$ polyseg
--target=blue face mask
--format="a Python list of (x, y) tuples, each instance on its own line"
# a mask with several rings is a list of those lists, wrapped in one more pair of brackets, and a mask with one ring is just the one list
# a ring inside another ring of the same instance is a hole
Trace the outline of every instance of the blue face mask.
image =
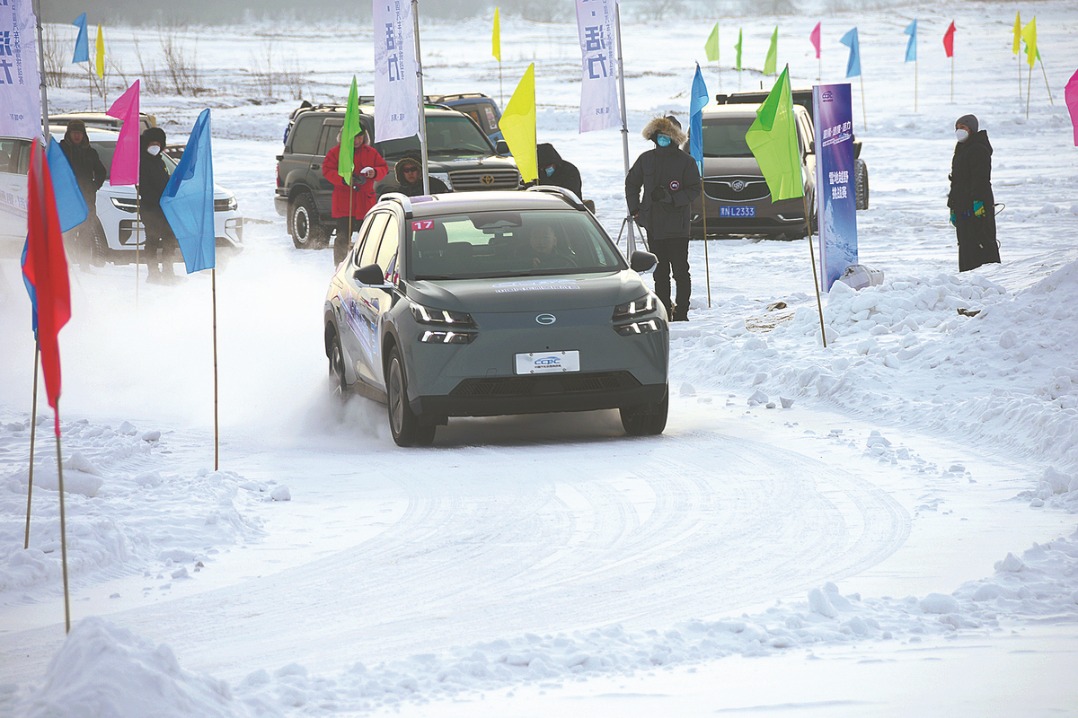
[(667, 147), (671, 144), (672, 140), (669, 136), (663, 134), (659, 134), (656, 138), (656, 142), (659, 147)]
[(552, 165), (544, 168), (544, 172), (547, 177), (551, 177), (554, 173), (556, 168)]

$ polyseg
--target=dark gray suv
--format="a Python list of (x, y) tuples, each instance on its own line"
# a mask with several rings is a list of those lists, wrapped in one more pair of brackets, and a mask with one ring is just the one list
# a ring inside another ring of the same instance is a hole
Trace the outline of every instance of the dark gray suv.
[[(328, 150), (335, 145), (344, 119), (345, 107), (337, 105), (320, 105), (298, 109), (293, 116), (282, 153), (278, 157), (275, 204), (278, 214), (287, 218), (288, 230), (297, 249), (325, 247), (332, 231), (331, 204), (332, 187), (321, 173), (322, 162)], [(453, 191), (517, 189), (521, 186), (521, 178), (513, 158), (500, 155), (508, 153), (507, 147), (494, 145), (470, 117), (448, 108), (428, 104), (425, 110), (430, 175), (440, 179)], [(379, 192), (391, 191), (395, 184), (393, 168), (397, 160), (408, 154), (419, 154), (419, 145), (417, 137), (379, 142), (372, 105), (360, 105), (360, 122), (390, 167), (389, 175), (378, 187)]]
[(666, 311), (638, 274), (655, 268), (655, 255), (636, 251), (628, 264), (595, 218), (573, 194), (556, 187), (535, 187), (523, 192), (452, 193), (416, 202), (398, 193), (386, 194), (365, 218), (357, 242), (330, 282), (324, 309), (324, 345), (334, 392), (357, 393), (387, 404), (392, 437), (399, 446), (431, 444), (437, 428), (452, 417), (619, 409), (624, 429), (631, 435), (659, 434), (667, 421), (669, 335)]

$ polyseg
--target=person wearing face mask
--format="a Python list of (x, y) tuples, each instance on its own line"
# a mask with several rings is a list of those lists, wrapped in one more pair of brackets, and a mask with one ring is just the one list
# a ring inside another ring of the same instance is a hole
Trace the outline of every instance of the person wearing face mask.
[(1000, 263), (1000, 257), (996, 234), (993, 192), (991, 182), (991, 159), (993, 150), (985, 130), (979, 129), (979, 123), (975, 115), (964, 115), (957, 120), (955, 126), (956, 144), (952, 161), (948, 202), (951, 223), (956, 230), (959, 253), (959, 271), (969, 271), (987, 263)]
[(336, 231), (333, 246), (334, 267), (338, 265), (347, 255), (351, 240), (351, 234), (358, 231), (367, 213), (377, 200), (375, 184), (387, 175), (388, 167), (381, 154), (370, 143), (366, 132), (361, 125), (354, 138), (352, 147), (354, 168), (351, 185), (345, 183), (338, 171), (341, 148), (341, 136), (338, 132), (337, 144), (327, 152), (321, 167), (322, 174), (333, 187), (331, 202), (331, 215), (336, 219)]
[(539, 170), (538, 184), (562, 187), (575, 193), (578, 197), (582, 197), (582, 184), (580, 172), (576, 166), (562, 158), (552, 144), (548, 143), (537, 144), (537, 158)]
[(161, 155), (167, 143), (165, 133), (160, 127), (150, 127), (142, 133), (140, 141), (141, 149), (139, 171), (139, 211), (145, 231), (144, 247), (148, 269), (147, 281), (154, 283), (169, 280), (175, 276), (173, 267), (174, 251), (178, 245), (174, 234), (161, 208), (160, 199), (171, 176)]
[[(655, 293), (666, 308), (673, 321), (687, 321), (691, 290), (691, 280), (688, 256), (691, 217), (690, 206), (692, 199), (701, 193), (701, 180), (695, 161), (678, 147), (688, 139), (678, 121), (671, 116), (653, 118), (645, 127), (642, 133), (645, 138), (654, 142), (656, 147), (641, 154), (631, 168), (625, 180), (625, 194), (629, 213), (646, 234), (650, 251), (659, 259), (654, 273)], [(671, 303), (671, 270), (676, 284), (676, 296)]]

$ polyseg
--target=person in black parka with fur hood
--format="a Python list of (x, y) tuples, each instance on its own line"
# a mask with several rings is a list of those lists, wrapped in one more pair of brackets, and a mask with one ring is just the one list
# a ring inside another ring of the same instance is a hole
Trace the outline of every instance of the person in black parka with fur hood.
[[(678, 147), (688, 139), (674, 117), (657, 117), (648, 122), (642, 133), (645, 138), (656, 143), (656, 147), (639, 156), (625, 179), (625, 193), (629, 213), (647, 235), (649, 249), (659, 260), (654, 275), (655, 291), (674, 321), (686, 321), (691, 291), (688, 251), (691, 218), (690, 207), (692, 200), (701, 193), (701, 180), (695, 161)], [(671, 269), (676, 285), (676, 296), (672, 305), (670, 278)]]
[(993, 151), (985, 130), (979, 130), (977, 117), (965, 114), (956, 121), (956, 145), (953, 157), (948, 202), (951, 212), (951, 221), (956, 229), (959, 252), (959, 271), (969, 271), (987, 263), (1000, 263), (1000, 257), (996, 234), (994, 207), (994, 196), (991, 183), (991, 158)]

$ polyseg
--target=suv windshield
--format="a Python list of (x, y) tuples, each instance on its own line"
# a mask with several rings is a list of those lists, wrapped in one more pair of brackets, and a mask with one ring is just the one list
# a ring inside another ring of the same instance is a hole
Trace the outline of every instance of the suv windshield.
[(621, 255), (588, 213), (571, 211), (531, 210), (527, 211), (486, 211), (411, 220), (408, 234), (410, 275), (412, 279), (464, 279), (531, 276), (540, 275), (551, 276), (618, 271), (626, 268)]
[[(427, 142), (428, 156), (448, 155), (455, 157), (465, 157), (486, 156), (494, 154), (494, 149), (487, 138), (468, 117), (447, 115), (426, 118)], [(419, 142), (417, 137), (396, 139), (375, 143), (376, 147), (387, 160), (395, 160), (407, 154), (418, 154)]]
[(747, 145), (745, 136), (753, 121), (753, 117), (719, 117), (717, 118), (705, 118), (703, 122), (703, 152), (705, 157), (753, 157), (752, 151)]

